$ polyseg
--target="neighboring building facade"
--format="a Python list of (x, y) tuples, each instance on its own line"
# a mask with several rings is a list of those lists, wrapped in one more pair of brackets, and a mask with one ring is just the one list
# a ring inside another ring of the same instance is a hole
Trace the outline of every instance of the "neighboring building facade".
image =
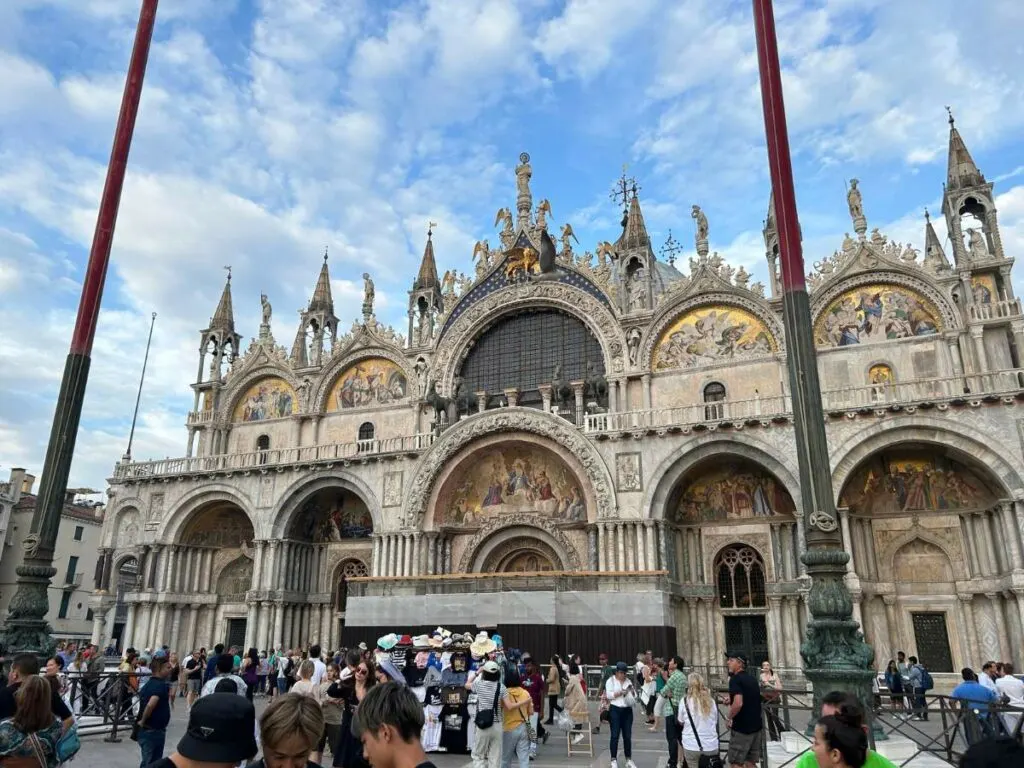
[[(622, 236), (587, 253), (574, 253), (571, 228), (562, 227), (553, 271), (548, 201), (534, 205), (528, 157), (516, 169), (516, 206), (498, 212), (500, 248), (477, 244), (474, 275), (437, 274), (430, 234), (409, 299), (408, 340), (376, 322), (369, 277), (361, 321), (339, 336), (326, 261), (289, 351), (275, 341), (267, 297), (259, 333), (243, 354), (233, 320), (229, 279), (210, 325), (201, 334), (199, 370), (185, 458), (116, 465), (96, 603), (96, 639), (185, 648), (220, 640), (268, 648), (318, 641), (332, 648), (395, 630), (497, 627), (509, 644), (537, 652), (677, 650), (694, 663), (717, 664), (728, 645), (787, 668), (799, 666), (808, 581), (799, 558), (804, 542), (778, 271), (778, 239), (771, 204), (764, 231), (771, 286), (767, 290), (708, 250), (708, 220), (695, 205), (696, 245), (686, 276), (654, 254), (635, 191), (625, 194)], [(993, 657), (1024, 663), (1024, 558), (1022, 554), (1024, 321), (999, 233), (992, 187), (976, 167), (952, 123), (944, 209), (953, 245), (947, 255), (926, 214), (923, 253), (870, 230), (856, 181), (848, 194), (852, 228), (834, 255), (818, 260), (809, 281), (829, 442), (832, 472), (858, 618), (881, 666), (900, 649), (918, 653), (940, 674)]]
[[(90, 599), (93, 589), (93, 579), (99, 557), (104, 518), (104, 506), (75, 503), (74, 491), (70, 491), (62, 511), (53, 562), (57, 572), (49, 588), (49, 607), (47, 618), (56, 640), (88, 641), (92, 635), (94, 620)], [(21, 492), (12, 509), (0, 565), (0, 616), (6, 616), (8, 607), (17, 589), (17, 569), (24, 561), (24, 543), (31, 530), (31, 523), (38, 498), (31, 492), (35, 477), (24, 474), (24, 470), (14, 470), (20, 473)]]
[[(0, 484), (0, 545), (4, 544), (10, 524), (11, 517), (14, 508), (20, 499), (23, 492), (30, 493), (35, 480), (34, 476), (27, 474), (23, 468), (12, 468), (9, 481)], [(1, 561), (7, 548), (0, 546), (0, 559)]]

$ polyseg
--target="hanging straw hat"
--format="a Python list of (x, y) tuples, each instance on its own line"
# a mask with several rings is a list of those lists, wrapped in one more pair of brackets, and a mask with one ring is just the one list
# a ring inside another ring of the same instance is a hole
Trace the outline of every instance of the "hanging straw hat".
[(496, 643), (487, 635), (486, 631), (480, 631), (470, 646), (470, 653), (475, 657), (482, 657), (489, 653), (493, 652), (497, 647)]

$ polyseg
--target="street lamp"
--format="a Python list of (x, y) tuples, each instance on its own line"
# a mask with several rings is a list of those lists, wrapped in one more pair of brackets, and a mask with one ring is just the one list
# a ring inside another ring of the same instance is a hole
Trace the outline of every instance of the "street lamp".
[(824, 420), (796, 204), (773, 11), (772, 0), (752, 0), (768, 154), (780, 245), (783, 311), (804, 524), (806, 533), (806, 550), (801, 558), (812, 581), (808, 599), (810, 618), (801, 651), (806, 677), (812, 682), (814, 715), (820, 712), (822, 695), (838, 689), (852, 692), (865, 704), (865, 711), (872, 711), (873, 651), (865, 642), (853, 615), (853, 599), (844, 580), (850, 555), (844, 549), (834, 499)]

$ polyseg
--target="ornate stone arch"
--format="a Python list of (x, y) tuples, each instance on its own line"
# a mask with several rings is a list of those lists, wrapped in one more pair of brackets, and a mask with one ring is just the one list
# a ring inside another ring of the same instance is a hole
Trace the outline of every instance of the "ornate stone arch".
[(223, 418), (230, 421), (239, 400), (253, 384), (261, 379), (270, 377), (282, 379), (290, 385), (296, 394), (296, 414), (309, 413), (309, 384), (299, 380), (283, 362), (269, 360), (230, 378), (221, 395), (219, 410)]
[(895, 559), (898, 553), (906, 546), (914, 541), (919, 540), (937, 547), (945, 556), (949, 563), (952, 580), (966, 580), (971, 577), (967, 569), (967, 561), (962, 552), (952, 552), (950, 543), (937, 536), (932, 532), (918, 525), (916, 525), (886, 543), (879, 554), (879, 562), (883, 563), (888, 572), (884, 577), (890, 580), (894, 579), (895, 569)]
[(941, 419), (917, 414), (898, 416), (877, 422), (849, 438), (833, 450), (831, 459), (833, 486), (837, 501), (853, 472), (872, 454), (901, 443), (916, 443), (930, 445), (957, 453), (968, 466), (981, 465), (1002, 484), (1001, 492), (994, 495), (1020, 498), (1024, 493), (1019, 463), (1015, 466), (1006, 458), (1018, 454), (997, 443), (991, 435), (982, 435), (968, 425), (961, 423), (953, 425)]
[(865, 285), (876, 284), (886, 284), (902, 287), (918, 293), (933, 303), (939, 313), (942, 324), (941, 332), (960, 328), (962, 324), (960, 312), (952, 303), (949, 296), (931, 281), (919, 275), (901, 272), (890, 269), (861, 272), (853, 276), (840, 279), (813, 294), (811, 300), (812, 328), (817, 328), (822, 313), (826, 311), (833, 301), (848, 291)]
[[(114, 549), (132, 547), (140, 543), (145, 518), (142, 512), (145, 508), (143, 500), (137, 496), (119, 500), (116, 510), (109, 517), (111, 524), (107, 535), (108, 539), (107, 545)], [(134, 524), (134, 537), (131, 536), (131, 528)]]
[(745, 459), (759, 465), (772, 474), (782, 484), (794, 503), (796, 520), (802, 519), (802, 507), (797, 469), (786, 464), (777, 457), (779, 453), (776, 448), (744, 432), (733, 432), (727, 437), (713, 433), (706, 433), (696, 436), (677, 448), (656, 467), (641, 507), (650, 519), (665, 519), (665, 512), (672, 492), (689, 471), (706, 459), (717, 456)]
[(372, 358), (381, 358), (390, 361), (404, 372), (408, 385), (407, 398), (415, 399), (414, 390), (417, 380), (416, 372), (410, 365), (408, 359), (393, 348), (378, 344), (347, 350), (345, 354), (332, 357), (321, 373), (317, 384), (310, 394), (308, 408), (310, 413), (323, 413), (326, 408), (328, 396), (339, 376), (351, 366), (362, 360)]
[(526, 522), (504, 518), (493, 518), (477, 532), (467, 544), (459, 564), (458, 573), (474, 573), (479, 571), (497, 547), (507, 541), (523, 537), (535, 537), (545, 544), (560, 559), (563, 569), (578, 571), (583, 570), (583, 561), (565, 533), (543, 519)]
[(607, 375), (613, 376), (624, 372), (625, 337), (616, 317), (609, 308), (588, 293), (563, 283), (535, 281), (508, 286), (496, 291), (468, 308), (453, 322), (438, 341), (436, 354), (431, 366), (432, 375), (438, 380), (442, 392), (451, 394), (455, 376), (474, 341), (498, 319), (517, 310), (547, 308), (563, 312), (580, 320), (590, 330), (601, 345)]
[(305, 474), (286, 489), (268, 520), (264, 534), (266, 538), (281, 539), (286, 535), (289, 523), (301, 505), (312, 495), (318, 491), (330, 488), (340, 488), (356, 495), (365, 503), (373, 521), (374, 533), (384, 530), (384, 522), (379, 500), (368, 485), (360, 478), (342, 469), (315, 469)]
[(212, 502), (220, 501), (235, 505), (245, 514), (252, 526), (255, 536), (259, 531), (259, 521), (251, 512), (256, 506), (247, 495), (233, 486), (218, 482), (204, 485), (186, 494), (177, 503), (173, 509), (165, 518), (162, 526), (154, 540), (169, 543), (176, 542), (186, 525), (198, 508)]
[(785, 345), (784, 329), (775, 314), (764, 300), (760, 300), (752, 296), (723, 291), (685, 296), (677, 301), (666, 304), (654, 317), (642, 337), (640, 350), (639, 361), (643, 369), (650, 371), (657, 341), (669, 326), (687, 312), (711, 305), (723, 305), (735, 307), (750, 313), (763, 322), (776, 343), (779, 352), (759, 358), (755, 357), (748, 358), (752, 360), (770, 358), (783, 352)]
[(579, 430), (560, 417), (534, 409), (509, 407), (476, 414), (460, 421), (445, 431), (422, 457), (409, 488), (403, 509), (403, 524), (409, 528), (420, 527), (424, 521), (431, 493), (447, 462), (469, 443), (479, 438), (500, 433), (517, 432), (529, 433), (547, 438), (569, 451), (582, 467), (591, 486), (598, 518), (614, 517), (616, 506), (611, 475), (603, 459), (590, 441), (581, 435)]

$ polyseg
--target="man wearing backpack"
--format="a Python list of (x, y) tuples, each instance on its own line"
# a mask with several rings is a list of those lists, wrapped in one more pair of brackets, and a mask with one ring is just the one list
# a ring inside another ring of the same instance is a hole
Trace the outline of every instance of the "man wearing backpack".
[(913, 694), (914, 712), (914, 718), (926, 722), (928, 718), (928, 707), (925, 694), (935, 686), (930, 674), (923, 664), (919, 663), (916, 656), (909, 656), (910, 665), (909, 678)]

